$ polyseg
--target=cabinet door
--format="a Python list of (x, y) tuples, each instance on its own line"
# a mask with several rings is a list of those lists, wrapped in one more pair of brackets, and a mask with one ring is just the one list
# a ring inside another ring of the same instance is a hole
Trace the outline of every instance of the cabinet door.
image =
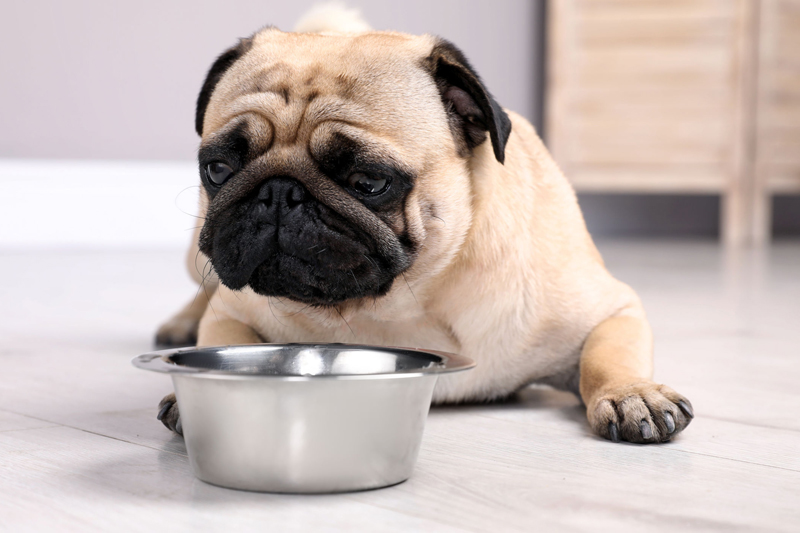
[(761, 4), (759, 67), (759, 93), (757, 119), (757, 161), (756, 172), (759, 185), (768, 192), (800, 193), (800, 0), (763, 0)]
[(723, 192), (734, 175), (740, 134), (743, 98), (741, 85), (747, 54), (745, 36), (750, 13), (748, 0), (557, 0), (549, 2), (547, 123), (545, 131), (550, 148), (570, 180), (580, 190), (663, 192)]

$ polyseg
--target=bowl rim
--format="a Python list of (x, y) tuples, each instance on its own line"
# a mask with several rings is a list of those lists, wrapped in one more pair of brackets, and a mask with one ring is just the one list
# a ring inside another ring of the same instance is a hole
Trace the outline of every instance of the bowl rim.
[[(132, 366), (145, 370), (176, 375), (182, 375), (201, 378), (226, 379), (276, 379), (286, 381), (335, 380), (407, 378), (463, 371), (475, 367), (476, 363), (471, 359), (461, 355), (441, 351), (407, 347), (384, 346), (341, 343), (255, 343), (247, 344), (176, 348), (153, 351), (135, 357), (131, 360)], [(229, 370), (199, 368), (177, 365), (169, 360), (173, 355), (204, 351), (220, 351), (233, 348), (251, 348), (260, 346), (273, 346), (305, 348), (335, 347), (345, 350), (363, 350), (393, 352), (401, 352), (429, 355), (440, 358), (443, 362), (424, 368), (406, 369), (389, 372), (379, 372), (364, 374), (347, 373), (343, 374), (307, 375), (275, 374), (244, 374)]]

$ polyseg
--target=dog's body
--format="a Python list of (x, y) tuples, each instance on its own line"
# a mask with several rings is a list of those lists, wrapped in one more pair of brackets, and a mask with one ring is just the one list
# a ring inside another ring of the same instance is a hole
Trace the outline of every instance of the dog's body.
[[(636, 293), (609, 275), (586, 229), (572, 189), (527, 121), (498, 107), (458, 50), (439, 39), (383, 32), (351, 34), (287, 34), (268, 28), (227, 53), (213, 66), (198, 103), (198, 132), (202, 132), (201, 173), (205, 170), (201, 209), (205, 223), (190, 254), (190, 270), (205, 287), (198, 298), (162, 329), (161, 339), (190, 336), (199, 317), (198, 345), (215, 345), (260, 342), (337, 342), (418, 347), (460, 353), (477, 361), (475, 370), (439, 379), (434, 398), (438, 403), (501, 398), (530, 383), (543, 383), (578, 393), (587, 405), (590, 424), (597, 433), (613, 440), (652, 442), (666, 441), (689, 424), (692, 414), (689, 402), (667, 387), (652, 382), (652, 336)], [(159, 415), (170, 428), (180, 429), (175, 397), (167, 397)], [(232, 156), (241, 136), (245, 144)]]

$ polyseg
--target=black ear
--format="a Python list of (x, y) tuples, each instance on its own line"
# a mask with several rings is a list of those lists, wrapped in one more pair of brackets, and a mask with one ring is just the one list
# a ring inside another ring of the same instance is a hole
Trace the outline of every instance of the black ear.
[(252, 45), (252, 38), (242, 39), (238, 44), (222, 53), (215, 61), (212, 65), (207, 75), (200, 92), (197, 101), (195, 121), (195, 128), (198, 135), (202, 135), (205, 112), (210, 100), (212, 94), (217, 84), (228, 69), (250, 49)]
[(488, 130), (496, 158), (500, 163), (504, 162), (505, 147), (511, 131), (511, 122), (508, 116), (490, 94), (462, 52), (450, 42), (441, 38), (433, 48), (431, 54), (426, 60), (439, 90), (444, 105), (449, 117), (451, 130), (464, 155), (484, 141)]

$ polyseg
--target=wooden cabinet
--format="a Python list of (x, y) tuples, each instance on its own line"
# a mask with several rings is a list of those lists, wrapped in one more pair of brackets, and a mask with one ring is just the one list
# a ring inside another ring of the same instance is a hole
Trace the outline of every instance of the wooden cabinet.
[(548, 4), (548, 69), (545, 130), (550, 150), (578, 191), (722, 194), (722, 228), (723, 239), (730, 244), (760, 243), (768, 237), (771, 193), (800, 191), (800, 0), (551, 0)]

